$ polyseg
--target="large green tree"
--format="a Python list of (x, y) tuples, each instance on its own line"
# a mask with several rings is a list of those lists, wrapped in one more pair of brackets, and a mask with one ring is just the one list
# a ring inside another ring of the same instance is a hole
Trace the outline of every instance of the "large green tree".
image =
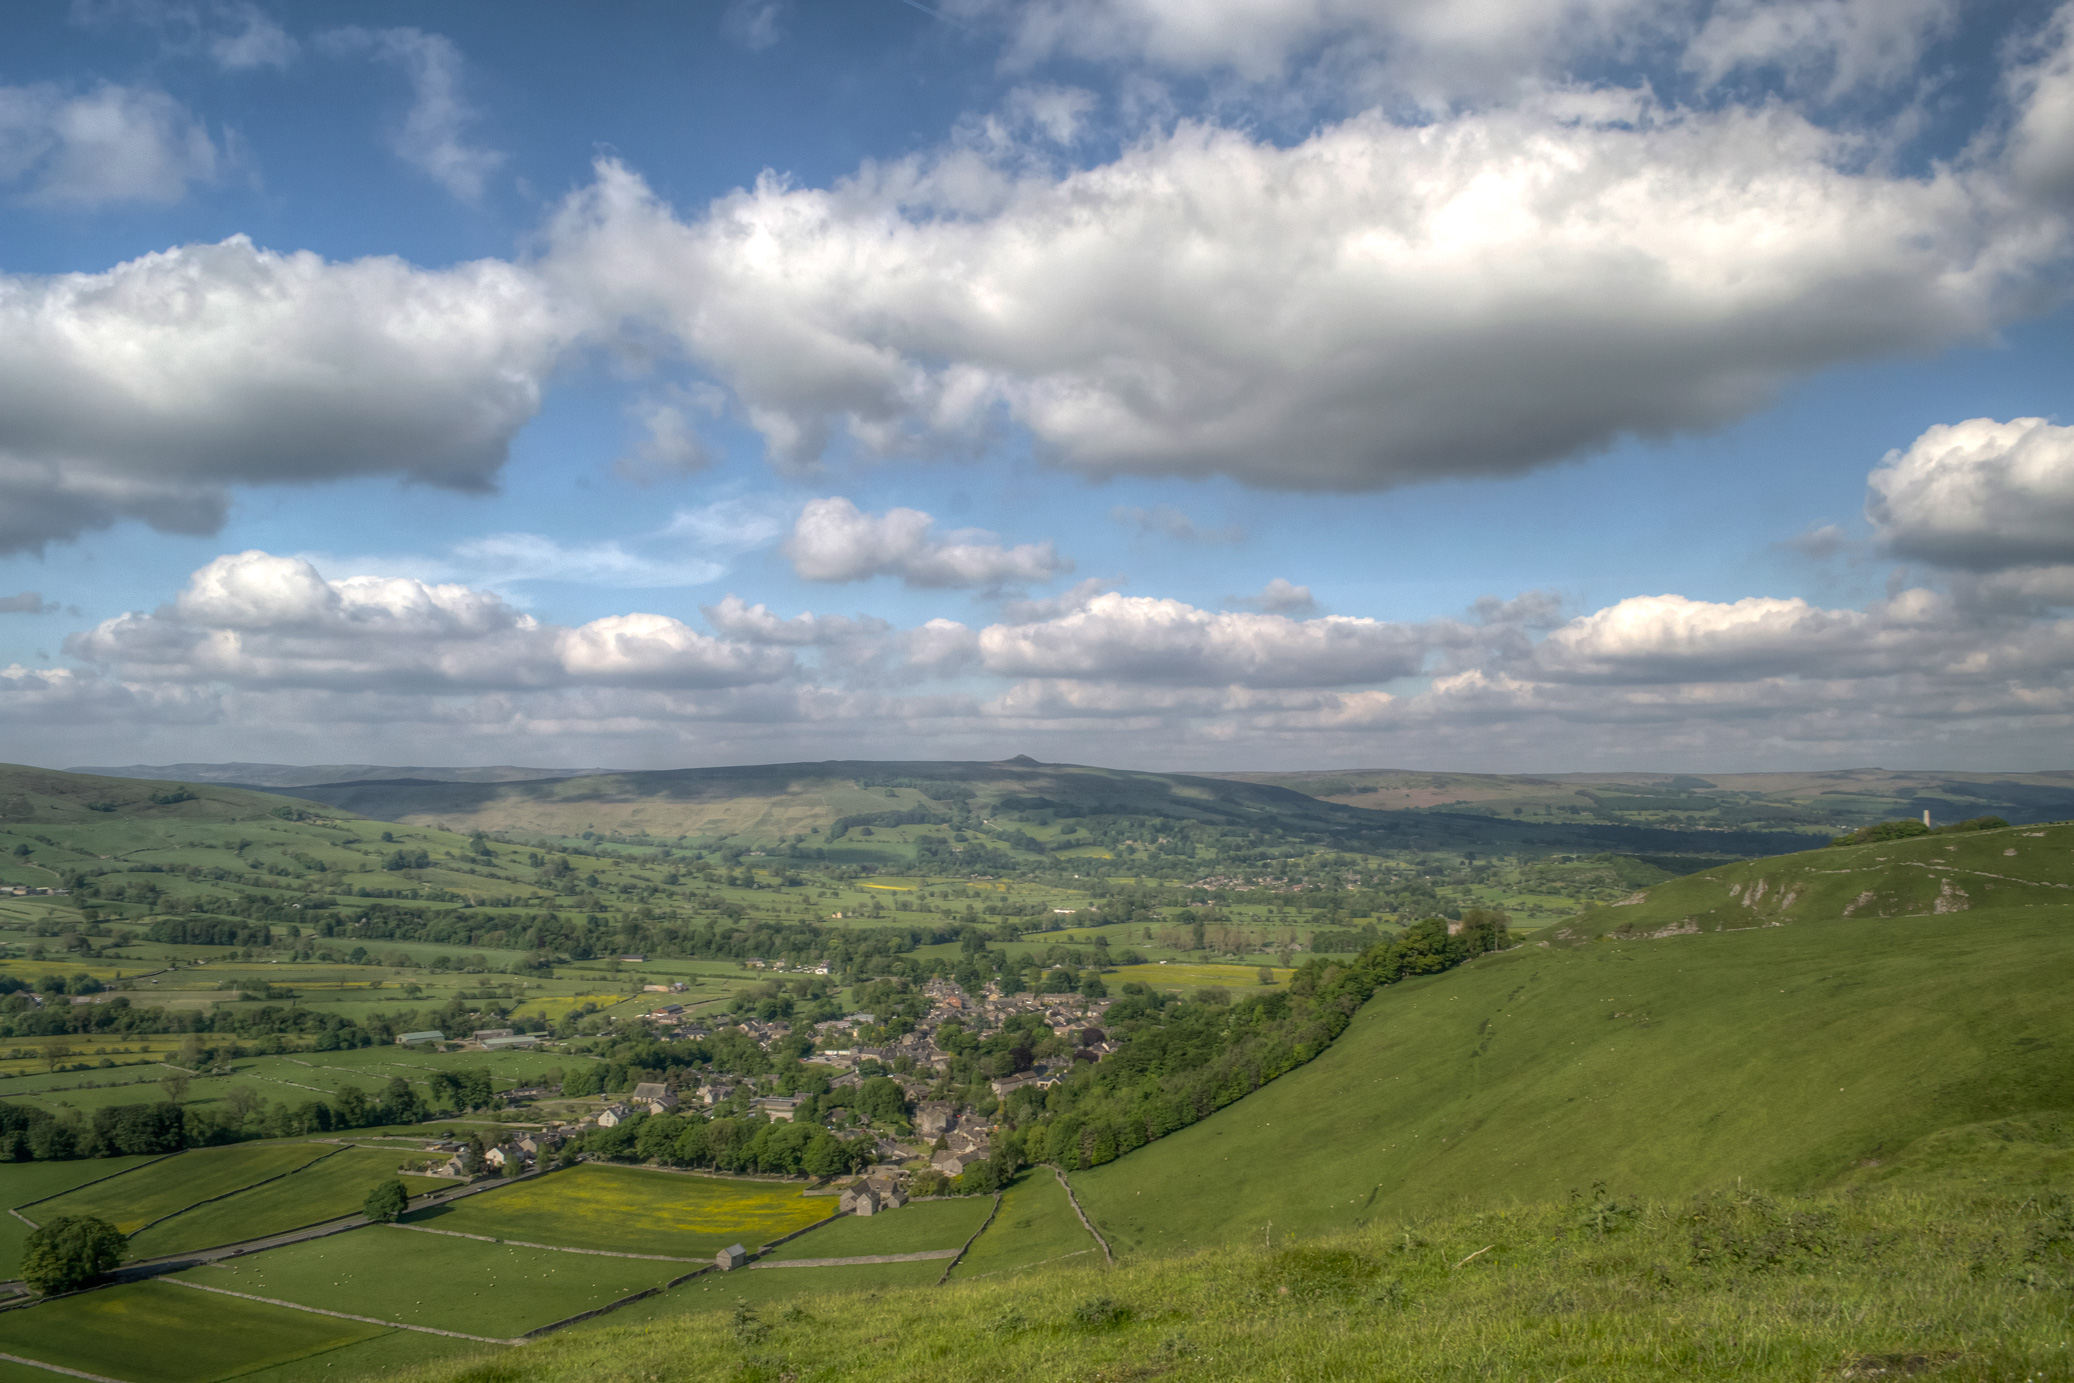
[(57, 1217), (31, 1232), (26, 1240), (21, 1278), (45, 1296), (75, 1289), (117, 1266), (123, 1257), (126, 1239), (114, 1226), (96, 1216), (72, 1215)]
[(393, 1222), (404, 1213), (408, 1205), (408, 1193), (399, 1179), (391, 1178), (376, 1185), (367, 1196), (363, 1206), (363, 1212), (369, 1219), (382, 1222)]

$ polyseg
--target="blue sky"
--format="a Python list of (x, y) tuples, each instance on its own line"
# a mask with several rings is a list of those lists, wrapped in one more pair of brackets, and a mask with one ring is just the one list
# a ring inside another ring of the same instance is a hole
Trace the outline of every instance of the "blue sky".
[(224, 759), (653, 766), (832, 757), (1042, 757), (1145, 767), (1790, 768), (1842, 765), (2065, 768), (2074, 700), (2074, 429), (2066, 428), (2074, 216), (2074, 9), (1929, 0), (1197, 0), (847, 0), (576, 7), (81, 0), (11, 16), (0, 98), (0, 758), (51, 764)]

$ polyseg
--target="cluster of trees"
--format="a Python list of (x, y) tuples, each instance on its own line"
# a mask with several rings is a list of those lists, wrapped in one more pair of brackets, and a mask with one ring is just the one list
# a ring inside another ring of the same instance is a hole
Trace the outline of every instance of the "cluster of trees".
[(563, 1147), (564, 1157), (586, 1152), (599, 1157), (741, 1173), (833, 1177), (848, 1174), (872, 1162), (876, 1140), (869, 1138), (842, 1139), (820, 1124), (801, 1119), (773, 1123), (754, 1116), (705, 1119), (693, 1113), (637, 1114), (614, 1128), (595, 1130)]
[(173, 1100), (105, 1106), (85, 1118), (58, 1116), (36, 1106), (0, 1102), (0, 1161), (17, 1162), (165, 1153), (256, 1138), (297, 1136), (357, 1128), (419, 1122), (433, 1113), (435, 1101), (459, 1111), (488, 1107), (495, 1101), (489, 1072), (478, 1068), (438, 1072), (429, 1078), (429, 1098), (399, 1076), (374, 1094), (347, 1085), (328, 1100), (313, 1099), (294, 1105), (267, 1102), (249, 1087), (235, 1087), (220, 1107), (187, 1107)]
[(1951, 834), (2005, 828), (2011, 824), (1999, 816), (1987, 815), (1932, 828), (1920, 820), (1912, 818), (1881, 822), (1832, 838), (1830, 846), (1846, 846), (1885, 842), (1935, 834)]
[(172, 944), (247, 947), (263, 947), (272, 945), (272, 930), (266, 925), (208, 916), (183, 916), (157, 919), (146, 929), (145, 939), (152, 942)]

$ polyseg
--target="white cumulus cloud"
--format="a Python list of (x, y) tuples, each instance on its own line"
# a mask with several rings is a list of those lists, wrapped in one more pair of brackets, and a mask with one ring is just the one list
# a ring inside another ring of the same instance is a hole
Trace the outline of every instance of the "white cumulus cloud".
[(1056, 175), (1013, 170), (959, 147), (869, 168), (827, 190), (768, 177), (686, 221), (612, 163), (557, 216), (545, 270), (603, 310), (671, 332), (733, 395), (781, 465), (809, 467), (842, 435), (876, 452), (959, 451), (979, 444), (1004, 415), (1028, 430), (1046, 456), (1085, 474), (1228, 475), (1253, 484), (1300, 489), (1371, 489), (1445, 477), (1511, 473), (1619, 441), (1719, 427), (1766, 404), (1786, 382), (1828, 365), (1975, 338), (2040, 301), (2039, 275), (2065, 248), (2065, 226), (2015, 207), (1985, 173), (1953, 166), (1906, 178), (1864, 167), (1861, 147), (1780, 105), (1681, 111), (1632, 92), (1569, 92), (1410, 126), (1367, 112), (1285, 147), (1234, 130), (1190, 123), (1140, 142), (1109, 163)]
[(888, 632), (891, 627), (886, 621), (867, 616), (852, 619), (838, 616), (819, 616), (810, 611), (790, 618), (779, 617), (761, 603), (751, 604), (730, 592), (718, 603), (700, 607), (711, 625), (723, 635), (755, 644), (806, 646), (837, 643), (863, 638), (875, 638)]
[(492, 593), (407, 578), (357, 577), (328, 581), (306, 560), (252, 551), (219, 557), (196, 572), (173, 603), (155, 612), (117, 616), (67, 640), (66, 653), (123, 679), (180, 684), (448, 694), (587, 686), (688, 689), (736, 687), (778, 680), (792, 671), (790, 654), (712, 638), (666, 616), (642, 613), (609, 616), (574, 628), (547, 624), (517, 610)]
[(1869, 478), (1868, 515), (1886, 545), (1900, 555), (1976, 572), (2074, 561), (2074, 429), (2033, 417), (2003, 421), (1981, 418), (1929, 428), (1906, 449), (1890, 453)]
[(485, 490), (505, 458), (511, 437), (533, 414), (569, 327), (527, 272), (495, 260), (425, 271), (388, 256), (335, 264), (310, 253), (277, 254), (238, 238), (142, 256), (101, 273), (0, 276), (0, 551), (32, 549), (129, 516), (173, 532), (207, 533), (219, 526), (233, 483), (308, 483), (355, 475), (392, 474), (458, 489)]
[(1412, 626), (1346, 616), (1298, 620), (1275, 614), (1207, 611), (1176, 600), (1110, 594), (1095, 597), (1078, 610), (1041, 623), (989, 626), (979, 634), (982, 657), (988, 672), (1015, 677), (1124, 680), (1158, 683), (1268, 687), (1332, 686), (1389, 680), (1418, 673), (1433, 647), (1460, 639), (1454, 626)]
[(894, 508), (877, 515), (865, 513), (845, 497), (811, 499), (803, 508), (783, 549), (802, 580), (848, 583), (883, 575), (895, 576), (911, 587), (945, 589), (997, 588), (1005, 584), (1044, 581), (1071, 567), (1049, 543), (1002, 546), (983, 530), (962, 530), (937, 534), (931, 514), (908, 508)]

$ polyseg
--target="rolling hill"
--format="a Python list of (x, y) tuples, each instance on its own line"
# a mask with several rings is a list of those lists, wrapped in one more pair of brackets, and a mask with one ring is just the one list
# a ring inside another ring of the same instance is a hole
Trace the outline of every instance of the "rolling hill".
[[(2066, 872), (2074, 828), (2053, 826), (1838, 849), (1722, 868), (1654, 887), (1630, 908), (1609, 908), (1448, 974), (1384, 989), (1325, 1054), (1226, 1110), (1074, 1180), (1085, 1207), (1121, 1251), (1146, 1255), (1284, 1230), (1311, 1234), (1453, 1207), (1556, 1197), (1603, 1180), (1619, 1192), (1670, 1197), (1728, 1184), (1789, 1191), (1834, 1185), (1896, 1163), (1929, 1173), (1995, 1139), (2031, 1149), (2017, 1160), (2068, 1170), (2063, 1112), (2074, 1111), (2074, 898), (2056, 876)], [(2007, 879), (1958, 872), (1986, 861), (2002, 865)]]
[(1722, 867), (1649, 887), (1609, 906), (1594, 909), (1550, 932), (1552, 938), (1570, 940), (1603, 936), (1671, 935), (1843, 918), (1959, 914), (1975, 908), (2074, 907), (2074, 826), (2059, 824), (1916, 837), (1882, 843), (1844, 846)]
[(452, 782), (497, 782), (547, 779), (600, 771), (533, 768), (508, 765), (452, 768), (383, 766), (359, 764), (297, 765), (251, 762), (185, 763), (166, 765), (82, 766), (65, 770), (74, 773), (148, 780), (218, 783), (278, 789), (349, 781), (408, 778)]
[(465, 782), (410, 778), (297, 785), (278, 789), (377, 819), (461, 830), (613, 835), (763, 846), (830, 830), (845, 819), (922, 812), (952, 823), (1009, 827), (1097, 817), (1142, 817), (1246, 828), (1316, 847), (1365, 851), (1504, 852), (1518, 854), (1632, 852), (1730, 857), (1768, 854), (1806, 847), (1805, 835), (1761, 830), (1688, 830), (1598, 823), (1509, 821), (1471, 814), (1370, 812), (1274, 784), (1039, 762), (1021, 757), (1003, 762), (848, 761), (609, 773), (527, 781)]
[(1595, 773), (1507, 775), (1395, 770), (1329, 770), (1211, 775), (1290, 788), (1327, 800), (1374, 811), (1471, 814), (1532, 822), (1562, 822), (1723, 829), (1820, 830), (1831, 833), (1894, 817), (1913, 817), (1928, 809), (1939, 824), (1991, 813), (2019, 823), (2074, 817), (2074, 774), (2066, 771), (2000, 774), (1867, 768), (1812, 772), (1739, 774)]

